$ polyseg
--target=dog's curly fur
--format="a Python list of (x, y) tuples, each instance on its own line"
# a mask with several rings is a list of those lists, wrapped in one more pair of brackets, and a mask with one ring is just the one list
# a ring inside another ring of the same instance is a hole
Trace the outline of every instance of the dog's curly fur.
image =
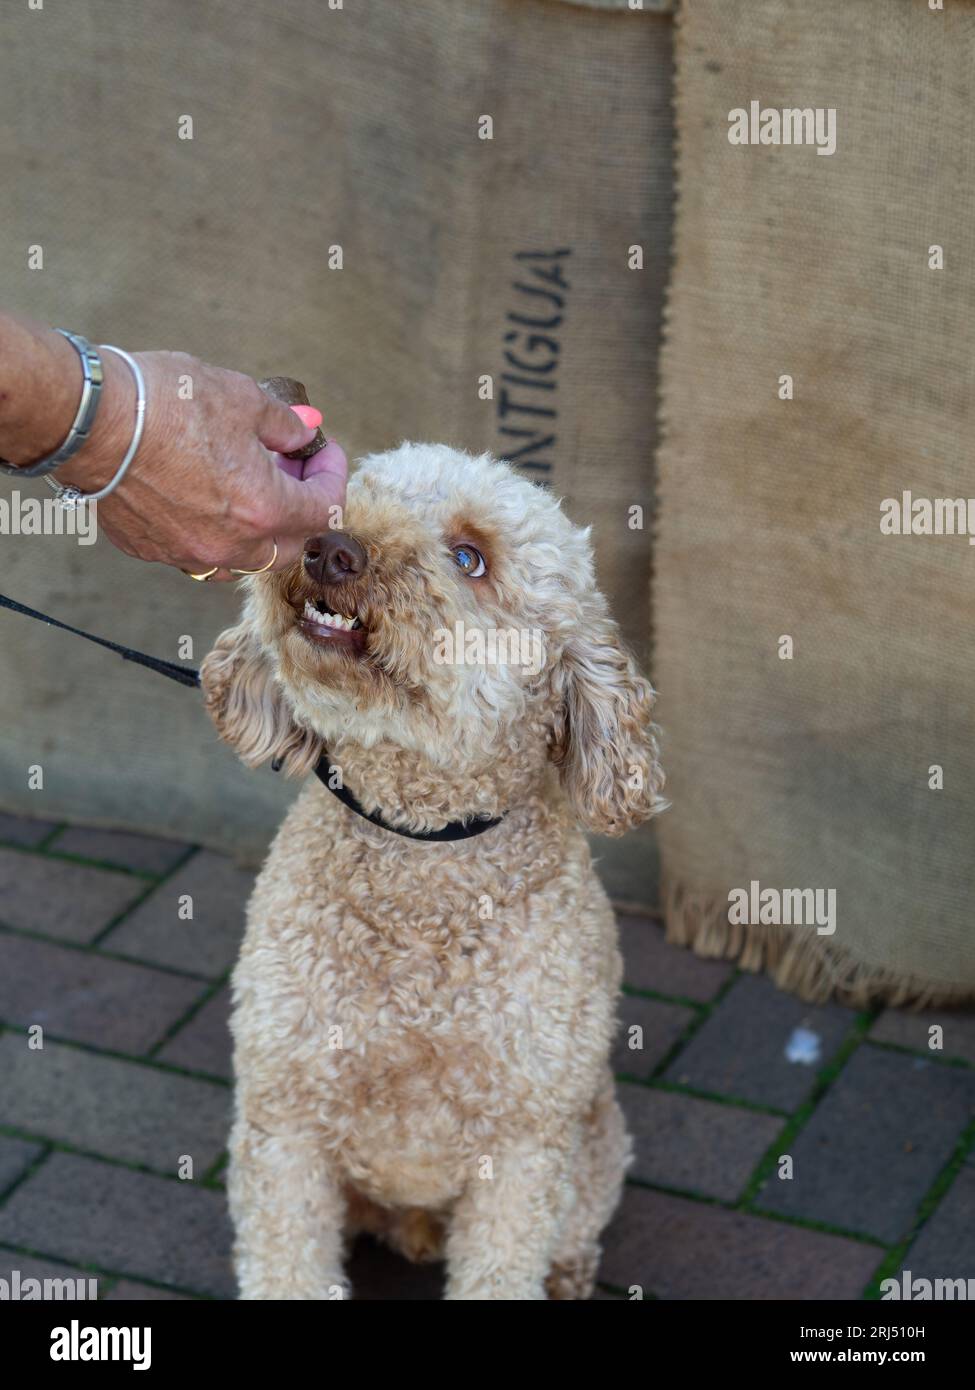
[[(207, 704), (220, 733), (251, 766), (275, 758), (294, 774), (313, 767), (324, 745), (364, 808), (410, 830), (435, 829), (473, 814), (504, 819), (478, 838), (446, 843), (412, 841), (361, 819), (311, 777), (282, 825), (255, 887), (233, 989), (236, 1097), (229, 1180), (241, 1294), (246, 1299), (325, 1299), (346, 1296), (343, 1243), (356, 1230), (374, 1231), (413, 1259), (447, 1257), (449, 1299), (586, 1298), (593, 1290), (601, 1230), (616, 1206), (630, 1149), (608, 1064), (621, 971), (614, 919), (579, 826), (619, 835), (663, 806), (650, 687), (625, 652), (594, 579), (589, 533), (572, 526), (554, 499), (504, 464), (437, 445), (405, 445), (363, 461), (351, 481), (342, 527), (364, 546), (368, 567), (339, 585), (317, 586), (303, 567), (248, 579), (243, 622), (223, 633), (202, 667)], [(543, 666), (447, 664), (434, 658), (435, 634), (460, 622), (469, 629), (536, 629), (544, 635)], [(305, 597), (316, 594), (337, 611), (357, 612), (368, 633), (363, 654), (315, 646), (296, 625)], [(458, 568), (450, 548), (472, 544), (487, 558), (488, 574), (472, 580)]]

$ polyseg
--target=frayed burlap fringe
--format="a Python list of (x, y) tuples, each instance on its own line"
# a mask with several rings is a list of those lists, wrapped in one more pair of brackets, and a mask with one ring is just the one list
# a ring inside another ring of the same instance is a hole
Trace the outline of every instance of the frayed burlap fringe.
[[(922, 0), (821, 0), (805, 7), (786, 0), (684, 0), (676, 24), (675, 252), (666, 306), (658, 432), (653, 665), (672, 811), (656, 827), (664, 881), (667, 937), (704, 955), (733, 959), (810, 1001), (972, 1006), (975, 996), (971, 904), (975, 897), (971, 733), (962, 715), (971, 678), (954, 627), (970, 593), (962, 547), (889, 546), (876, 523), (877, 504), (909, 487), (933, 496), (963, 493), (965, 442), (972, 434), (973, 396), (949, 368), (972, 361), (975, 317), (975, 145), (969, 138), (944, 141), (941, 131), (970, 129), (963, 111), (975, 46), (975, 7), (951, 5), (933, 26)], [(746, 152), (729, 146), (720, 127), (746, 91), (774, 106), (791, 104), (797, 90), (824, 93), (845, 121), (843, 150), (834, 161), (806, 151)], [(829, 883), (844, 906), (839, 935), (818, 937), (814, 929), (732, 925), (720, 888), (750, 882), (759, 866), (763, 883)], [(928, 273), (914, 247), (934, 208), (941, 242), (960, 246), (950, 281)], [(950, 801), (927, 786), (928, 749), (966, 773)], [(802, 629), (803, 653), (798, 663), (775, 659), (775, 638)], [(785, 407), (770, 385), (785, 370), (803, 387)], [(919, 95), (911, 122), (903, 121), (905, 82)], [(916, 363), (931, 360), (944, 368), (922, 383)]]
[(778, 986), (816, 1004), (832, 1000), (861, 1010), (879, 1004), (920, 1009), (938, 1006), (958, 1007), (975, 1003), (975, 993), (970, 986), (922, 980), (859, 963), (847, 949), (809, 928), (730, 923), (727, 898), (689, 891), (680, 883), (664, 883), (662, 894), (666, 939), (673, 944), (688, 947), (702, 957), (733, 959), (743, 969), (755, 973), (766, 971)]

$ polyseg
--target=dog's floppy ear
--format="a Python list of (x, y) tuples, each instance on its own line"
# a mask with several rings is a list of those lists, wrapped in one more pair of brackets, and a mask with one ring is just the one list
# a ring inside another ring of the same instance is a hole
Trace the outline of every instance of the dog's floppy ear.
[(658, 761), (657, 728), (650, 722), (655, 693), (620, 642), (617, 626), (608, 613), (602, 595), (592, 594), (586, 605), (585, 621), (567, 641), (553, 679), (557, 703), (553, 758), (570, 801), (581, 822), (596, 833), (618, 836), (667, 806), (660, 794), (665, 778)]
[(201, 681), (207, 709), (222, 739), (231, 745), (246, 764), (255, 767), (271, 758), (290, 775), (306, 772), (317, 760), (321, 750), (321, 740), (309, 731), (297, 727), (275, 680), (268, 659), (256, 642), (249, 624), (245, 622), (222, 632), (201, 665)]

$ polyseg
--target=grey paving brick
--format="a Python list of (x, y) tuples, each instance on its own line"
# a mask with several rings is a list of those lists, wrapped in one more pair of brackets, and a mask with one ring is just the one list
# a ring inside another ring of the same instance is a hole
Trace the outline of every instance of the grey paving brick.
[(151, 874), (163, 874), (175, 866), (186, 854), (190, 847), (183, 842), (171, 841), (129, 832), (88, 827), (68, 827), (58, 835), (49, 848), (57, 852)]
[[(157, 888), (105, 941), (106, 948), (139, 959), (193, 972), (212, 978), (218, 977), (234, 962), (243, 932), (245, 907), (255, 876), (235, 866), (231, 859), (203, 850)], [(182, 896), (190, 894), (193, 904), (193, 920), (182, 920), (177, 913)]]
[(851, 1059), (790, 1148), (795, 1170), (792, 1180), (769, 1179), (757, 1205), (782, 1213), (822, 1221), (892, 1243), (904, 1237), (919, 1203), (950, 1156), (975, 1109), (975, 1073), (863, 1045)]
[[(5, 1250), (0, 1250), (0, 1279), (6, 1282), (8, 1297), (16, 1289), (22, 1299), (56, 1301), (94, 1301), (100, 1296), (106, 1281), (98, 1276), (74, 1266), (39, 1259)], [(40, 1288), (24, 1285), (28, 1279), (40, 1281)], [(45, 1281), (56, 1281), (45, 1286)]]
[(621, 1207), (604, 1237), (604, 1254), (598, 1277), (603, 1281), (625, 1290), (638, 1285), (645, 1294), (669, 1300), (843, 1300), (859, 1298), (884, 1253), (877, 1247), (670, 1195), (628, 1187)]
[(160, 1059), (185, 1068), (229, 1079), (232, 1074), (232, 1041), (229, 1029), (231, 1001), (229, 987), (224, 987), (215, 995), (174, 1036), (158, 1054)]
[[(975, 1011), (938, 1010), (913, 1013), (896, 1009), (886, 1009), (874, 1023), (870, 1036), (877, 1041), (896, 1044), (925, 1054), (934, 1060), (956, 1058), (975, 1064)], [(934, 1026), (941, 1026), (941, 1050), (930, 1048), (931, 1035), (929, 1031)]]
[(620, 1026), (616, 1038), (612, 1059), (613, 1070), (642, 1079), (648, 1079), (696, 1016), (694, 1011), (681, 1005), (648, 1000), (637, 996), (623, 995), (619, 1007)]
[(48, 1256), (92, 1264), (107, 1270), (219, 1298), (235, 1298), (236, 1291), (230, 1263), (231, 1236), (223, 1194), (192, 1183), (166, 1179), (84, 1157), (57, 1152), (29, 1181), (20, 1186), (0, 1211), (0, 1242), (29, 1245)]
[(9, 849), (0, 849), (0, 922), (11, 927), (33, 931), (79, 943), (88, 943), (145, 890), (145, 884), (129, 874), (62, 861)]
[(959, 1172), (952, 1185), (910, 1249), (902, 1267), (914, 1276), (931, 1280), (960, 1278), (975, 1281), (975, 1170), (967, 1166)]
[[(820, 1068), (835, 1054), (855, 1019), (854, 1012), (836, 1005), (814, 1006), (780, 990), (766, 977), (741, 976), (667, 1070), (667, 1079), (693, 1088), (786, 1110), (795, 1109), (809, 1094)], [(812, 1064), (788, 1060), (786, 1048), (798, 1028), (810, 1032), (817, 1040), (817, 1060)]]
[(5, 1078), (0, 1093), (0, 1120), (8, 1126), (85, 1149), (175, 1174), (182, 1155), (193, 1158), (195, 1178), (200, 1179), (223, 1150), (227, 1133), (229, 1092), (223, 1086), (49, 1042), (40, 1050), (29, 1050), (23, 1037), (10, 1033), (0, 1039), (0, 1073)]
[(0, 933), (0, 1019), (15, 1027), (40, 1024), (51, 1034), (117, 1051), (142, 1053), (164, 1036), (166, 1028), (185, 1013), (205, 987), (201, 982), (75, 949), (7, 933)]
[(105, 1297), (103, 1301), (191, 1301), (186, 1295), (129, 1280), (121, 1280)]
[(755, 1167), (782, 1128), (783, 1121), (770, 1116), (688, 1096), (620, 1083), (617, 1091), (634, 1140), (635, 1158), (629, 1176), (644, 1181), (732, 1201), (742, 1193)]
[(56, 822), (27, 818), (0, 812), (0, 841), (32, 848), (43, 842), (54, 829)]
[(633, 988), (679, 996), (702, 1002), (710, 1001), (733, 972), (733, 965), (729, 962), (700, 958), (688, 949), (667, 943), (662, 925), (649, 918), (618, 914), (626, 984)]
[(20, 1177), (43, 1150), (41, 1145), (15, 1138), (0, 1135), (0, 1196), (4, 1193), (16, 1179)]

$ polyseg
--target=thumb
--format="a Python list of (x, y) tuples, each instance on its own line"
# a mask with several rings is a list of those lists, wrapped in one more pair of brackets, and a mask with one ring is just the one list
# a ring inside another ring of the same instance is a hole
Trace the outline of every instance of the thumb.
[(293, 452), (309, 444), (315, 433), (315, 426), (305, 425), (291, 407), (275, 400), (265, 394), (266, 402), (259, 415), (256, 428), (259, 440), (267, 449), (284, 454)]

